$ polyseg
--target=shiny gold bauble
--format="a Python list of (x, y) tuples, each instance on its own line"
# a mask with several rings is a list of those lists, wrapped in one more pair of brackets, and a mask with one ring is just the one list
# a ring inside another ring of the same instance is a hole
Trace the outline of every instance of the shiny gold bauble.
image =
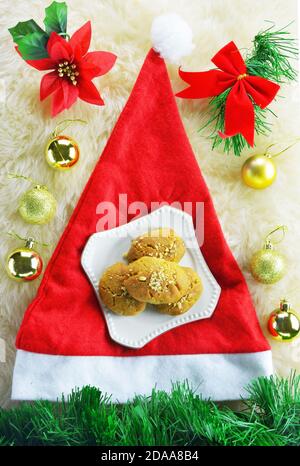
[(54, 137), (49, 140), (46, 146), (45, 153), (46, 159), (48, 163), (52, 168), (60, 170), (66, 170), (72, 167), (77, 163), (79, 159), (80, 153), (79, 147), (76, 141), (69, 137), (64, 135), (59, 135)]
[(276, 167), (274, 162), (270, 156), (262, 155), (254, 155), (246, 160), (242, 168), (242, 178), (245, 184), (250, 187), (256, 189), (264, 189), (270, 186), (274, 181), (276, 177)]
[(300, 318), (295, 311), (291, 309), (290, 304), (285, 300), (280, 303), (280, 308), (273, 311), (270, 316), (268, 322), (268, 328), (269, 332), (273, 339), (282, 342), (289, 342), (293, 341), (296, 337), (300, 335)]
[(259, 282), (265, 284), (273, 284), (277, 282), (282, 279), (286, 271), (286, 258), (279, 252), (273, 249), (269, 243), (262, 249), (258, 251), (254, 254), (250, 263), (250, 269), (253, 277)]
[(45, 224), (52, 220), (56, 212), (57, 203), (55, 199), (48, 189), (44, 186), (37, 185), (33, 188), (25, 192), (22, 196), (19, 202), (19, 212), (21, 216), (27, 223), (36, 224)]
[(33, 245), (33, 240), (29, 239), (27, 242), (25, 247), (18, 248), (12, 251), (8, 256), (6, 260), (6, 270), (10, 278), (11, 278), (17, 281), (31, 281), (37, 278), (42, 273), (43, 265), (42, 259), (38, 253), (32, 249)]

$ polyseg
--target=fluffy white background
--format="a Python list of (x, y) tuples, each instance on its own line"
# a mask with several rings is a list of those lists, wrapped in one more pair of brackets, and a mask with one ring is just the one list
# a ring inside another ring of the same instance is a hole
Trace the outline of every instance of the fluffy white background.
[[(1, 231), (1, 285), (0, 336), (6, 341), (6, 363), (0, 363), (0, 399), (3, 406), (8, 405), (15, 351), (14, 340), (25, 309), (33, 298), (39, 285), (39, 281), (27, 284), (17, 284), (7, 277), (3, 267), (6, 253), (17, 245), (15, 241), (7, 238), (5, 232), (13, 230), (22, 235), (32, 234), (43, 241), (51, 243), (51, 247), (42, 251), (45, 262), (49, 259), (62, 231), (128, 97), (150, 44), (150, 31), (153, 18), (159, 14), (171, 11), (181, 14), (193, 29), (195, 47), (191, 55), (183, 61), (185, 69), (202, 70), (210, 68), (210, 57), (232, 38), (240, 47), (247, 48), (256, 32), (264, 27), (264, 20), (273, 20), (279, 28), (296, 19), (296, 0), (176, 0), (69, 0), (68, 32), (72, 32), (91, 18), (93, 31), (91, 50), (107, 50), (118, 54), (118, 60), (112, 72), (96, 81), (107, 106), (100, 108), (79, 102), (71, 110), (54, 120), (49, 117), (49, 102), (39, 104), (38, 92), (41, 73), (27, 66), (14, 51), (12, 41), (7, 28), (31, 17), (42, 23), (44, 9), (51, 0), (1, 0), (0, 13), (1, 29), (0, 106), (1, 116), (0, 139), (1, 186), (0, 205)], [(282, 297), (288, 297), (300, 311), (300, 277), (299, 158), (300, 146), (277, 159), (278, 179), (267, 191), (257, 192), (245, 187), (240, 180), (240, 168), (247, 155), (263, 151), (269, 143), (276, 142), (282, 147), (299, 136), (300, 111), (299, 86), (294, 84), (281, 90), (285, 98), (279, 99), (272, 107), (278, 116), (273, 122), (273, 134), (268, 138), (258, 138), (256, 150), (246, 152), (239, 158), (211, 151), (209, 142), (197, 132), (202, 123), (201, 117), (207, 102), (177, 100), (179, 108), (190, 140), (214, 200), (225, 235), (247, 279), (263, 329), (268, 315)], [(278, 224), (286, 224), (289, 228), (287, 239), (279, 248), (289, 256), (289, 272), (279, 284), (268, 287), (255, 283), (249, 274), (248, 265), (252, 253), (258, 249), (265, 234)], [(21, 173), (48, 185), (59, 201), (58, 215), (49, 226), (31, 227), (23, 223), (16, 212), (18, 198), (28, 186), (26, 182), (6, 179), (9, 171)], [(45, 164), (43, 152), (45, 143), (56, 122), (64, 118), (83, 118), (90, 123), (85, 127), (74, 127), (68, 131), (80, 142), (82, 154), (80, 165), (68, 173), (56, 173)], [(272, 343), (275, 367), (279, 374), (287, 375), (292, 367), (300, 371), (300, 340), (290, 344)], [(183, 87), (175, 66), (169, 66), (174, 93)], [(296, 23), (290, 28), (296, 35)]]

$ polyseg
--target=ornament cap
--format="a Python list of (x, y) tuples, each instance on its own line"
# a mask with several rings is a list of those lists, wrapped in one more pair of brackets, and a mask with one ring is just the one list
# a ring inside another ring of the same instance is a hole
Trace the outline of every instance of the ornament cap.
[(284, 299), (280, 301), (280, 310), (283, 311), (284, 311), (288, 312), (291, 308), (291, 304), (285, 299)]
[(34, 238), (30, 237), (26, 240), (26, 244), (25, 242), (27, 248), (32, 249), (33, 249), (34, 242), (35, 244)]
[[(287, 226), (283, 225), (280, 225), (270, 232), (265, 238), (264, 249), (269, 249), (269, 250), (274, 248), (274, 244), (279, 244), (280, 243), (284, 240), (286, 233), (288, 229)], [(282, 235), (280, 239), (279, 239), (274, 243), (274, 239), (272, 244), (270, 237), (279, 231), (283, 234)]]
[(269, 250), (275, 249), (274, 248), (274, 247), (270, 240), (267, 240), (264, 244), (264, 249)]

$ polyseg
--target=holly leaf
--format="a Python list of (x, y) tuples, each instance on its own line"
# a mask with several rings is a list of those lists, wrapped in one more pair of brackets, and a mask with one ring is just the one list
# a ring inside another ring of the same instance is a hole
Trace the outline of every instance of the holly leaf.
[(23, 37), (19, 42), (18, 46), (18, 50), (24, 60), (35, 60), (49, 57), (46, 47), (46, 45), (48, 40), (48, 36), (44, 33), (46, 32), (35, 31)]
[(46, 31), (49, 35), (53, 32), (66, 34), (67, 24), (67, 6), (65, 2), (58, 2), (54, 1), (50, 6), (45, 9), (46, 15), (44, 21)]
[(17, 25), (13, 27), (8, 29), (14, 41), (18, 46), (22, 40), (25, 36), (34, 32), (38, 32), (41, 34), (46, 34), (40, 27), (33, 19), (26, 21), (17, 23)]

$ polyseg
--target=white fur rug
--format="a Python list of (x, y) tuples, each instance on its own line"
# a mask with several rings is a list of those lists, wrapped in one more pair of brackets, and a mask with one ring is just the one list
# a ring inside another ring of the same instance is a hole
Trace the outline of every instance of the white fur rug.
[[(12, 229), (22, 235), (31, 233), (42, 241), (51, 243), (50, 247), (42, 251), (44, 259), (48, 260), (91, 172), (129, 95), (150, 44), (150, 30), (152, 19), (163, 12), (173, 11), (183, 16), (193, 29), (195, 48), (192, 55), (184, 60), (185, 69), (203, 70), (210, 68), (210, 59), (219, 48), (233, 38), (241, 48), (248, 48), (256, 32), (264, 27), (264, 20), (273, 20), (279, 28), (296, 19), (296, 0), (180, 0), (69, 0), (68, 31), (72, 33), (88, 19), (92, 21), (93, 33), (91, 50), (107, 50), (118, 54), (117, 64), (109, 74), (96, 80), (107, 106), (99, 108), (80, 102), (55, 120), (60, 121), (65, 118), (80, 118), (90, 121), (87, 127), (73, 127), (69, 131), (80, 143), (82, 154), (81, 164), (68, 173), (58, 173), (51, 170), (45, 162), (43, 154), (44, 145), (56, 122), (49, 117), (49, 102), (39, 104), (38, 93), (41, 73), (27, 66), (16, 54), (7, 28), (31, 17), (42, 23), (44, 9), (52, 1), (48, 0), (2, 0), (0, 8), (1, 36), (0, 98), (1, 124), (0, 130), (1, 184), (0, 206), (1, 230), (1, 260), (3, 266), (5, 255), (18, 244), (4, 234)], [(272, 106), (278, 116), (274, 121), (272, 137), (257, 139), (257, 148), (253, 151), (246, 151), (241, 158), (210, 151), (210, 142), (201, 137), (197, 131), (200, 126), (200, 110), (205, 110), (205, 103), (178, 100), (179, 108), (190, 140), (213, 197), (225, 235), (247, 279), (263, 329), (268, 315), (278, 304), (281, 297), (287, 297), (300, 311), (300, 228), (299, 205), (300, 192), (299, 145), (277, 160), (279, 174), (276, 183), (266, 191), (257, 192), (245, 187), (240, 180), (240, 168), (247, 155), (264, 150), (269, 143), (276, 142), (281, 148), (299, 136), (300, 110), (299, 86), (295, 84), (282, 90), (284, 97)], [(0, 401), (3, 406), (8, 406), (15, 351), (14, 340), (25, 309), (34, 296), (40, 281), (21, 285), (10, 280), (1, 266), (1, 282), (0, 336), (6, 343), (6, 362), (0, 362)], [(252, 253), (260, 248), (262, 239), (272, 228), (281, 224), (289, 225), (289, 232), (285, 242), (279, 247), (289, 256), (289, 272), (279, 284), (268, 287), (255, 283), (249, 274), (248, 265)], [(58, 214), (50, 226), (32, 227), (23, 223), (16, 212), (18, 197), (29, 186), (22, 180), (7, 180), (7, 172), (15, 172), (29, 176), (47, 185), (56, 196), (59, 203)], [(300, 372), (300, 339), (292, 344), (272, 343), (275, 367), (278, 373), (286, 376), (292, 367)], [(175, 67), (169, 66), (174, 92), (183, 88)], [(290, 29), (296, 34), (296, 23)]]

